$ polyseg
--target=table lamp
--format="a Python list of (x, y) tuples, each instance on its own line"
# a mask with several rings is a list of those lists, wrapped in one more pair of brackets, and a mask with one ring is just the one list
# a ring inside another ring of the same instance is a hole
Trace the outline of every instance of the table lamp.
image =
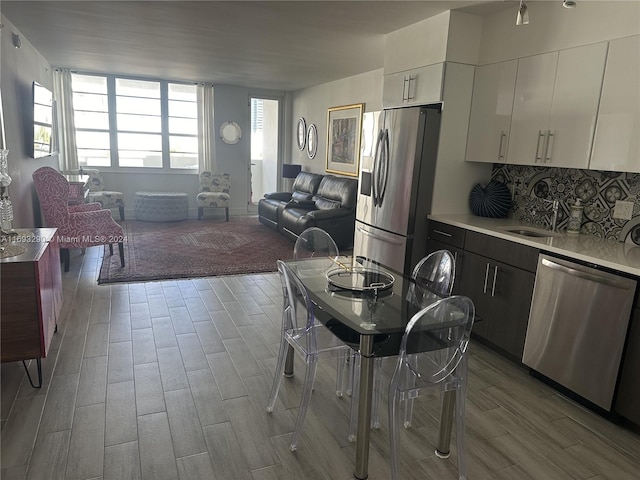
[(301, 165), (297, 164), (283, 164), (282, 167), (282, 177), (288, 179), (295, 179), (297, 176), (301, 171)]

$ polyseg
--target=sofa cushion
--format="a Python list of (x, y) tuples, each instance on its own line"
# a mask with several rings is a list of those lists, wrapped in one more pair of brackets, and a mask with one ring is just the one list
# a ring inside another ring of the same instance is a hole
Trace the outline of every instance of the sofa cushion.
[(350, 210), (354, 210), (356, 206), (357, 196), (357, 178), (338, 177), (331, 175), (326, 175), (322, 180), (318, 189), (316, 200), (316, 206), (318, 203), (318, 199), (323, 198), (321, 199), (337, 202), (339, 207)]
[(312, 202), (313, 195), (312, 194), (298, 191), (294, 191), (291, 196), (291, 198), (294, 202), (298, 203), (303, 202)]
[(341, 207), (341, 203), (339, 201), (331, 200), (326, 199), (321, 197), (317, 197), (315, 202), (315, 206), (320, 210), (324, 210), (337, 209)]
[(299, 192), (305, 194), (309, 194), (312, 196), (316, 194), (318, 190), (320, 184), (323, 179), (323, 175), (316, 174), (308, 172), (300, 172), (297, 176), (293, 184), (293, 188), (292, 189), (294, 193)]

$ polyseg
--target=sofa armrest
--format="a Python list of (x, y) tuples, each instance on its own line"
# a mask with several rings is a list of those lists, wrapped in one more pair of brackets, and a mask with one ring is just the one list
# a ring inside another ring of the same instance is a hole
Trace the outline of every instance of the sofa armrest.
[(285, 208), (296, 208), (310, 210), (314, 210), (316, 209), (316, 205), (315, 201), (311, 200), (291, 200), (286, 204)]
[(337, 218), (353, 216), (355, 211), (349, 209), (341, 208), (337, 208), (335, 209), (319, 210), (315, 210), (308, 213), (308, 215), (318, 221)]
[(291, 200), (292, 193), (290, 192), (271, 192), (273, 193), (268, 193), (264, 194), (264, 198), (269, 199), (277, 200), (281, 201), (288, 202)]

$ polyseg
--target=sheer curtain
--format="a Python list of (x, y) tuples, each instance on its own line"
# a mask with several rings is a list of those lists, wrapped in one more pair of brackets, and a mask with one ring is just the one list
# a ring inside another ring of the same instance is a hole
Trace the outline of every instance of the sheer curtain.
[(61, 171), (73, 170), (78, 168), (78, 161), (74, 117), (72, 84), (71, 71), (68, 69), (55, 69), (53, 77), (54, 83), (54, 97), (57, 103), (57, 123), (58, 127), (59, 161), (59, 166)]
[(199, 172), (208, 171), (216, 172), (217, 168), (215, 154), (215, 139), (214, 114), (214, 88), (212, 84), (202, 83), (197, 85), (198, 123), (199, 162)]

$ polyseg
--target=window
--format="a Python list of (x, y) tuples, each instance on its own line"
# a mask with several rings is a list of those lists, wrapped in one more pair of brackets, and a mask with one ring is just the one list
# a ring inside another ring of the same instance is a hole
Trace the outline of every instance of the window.
[(108, 167), (123, 167), (187, 169), (197, 169), (198, 163), (196, 85), (170, 83), (156, 80), (144, 80), (94, 75), (72, 74), (74, 108), (79, 164), (83, 166)]

